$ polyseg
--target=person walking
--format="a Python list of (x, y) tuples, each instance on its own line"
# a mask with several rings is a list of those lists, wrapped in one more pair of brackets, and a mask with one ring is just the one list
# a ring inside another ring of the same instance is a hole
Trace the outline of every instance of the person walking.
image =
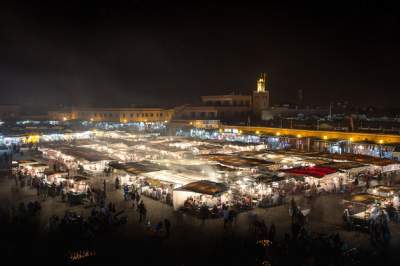
[(274, 242), (275, 237), (276, 233), (276, 229), (274, 223), (272, 223), (270, 227), (268, 235), (268, 239), (272, 242)]
[(157, 235), (160, 235), (161, 231), (162, 231), (163, 225), (162, 221), (159, 221), (159, 222), (156, 226), (155, 230)]
[(115, 182), (115, 188), (117, 191), (120, 187), (120, 181), (118, 177), (116, 177)]
[(106, 197), (106, 181), (104, 178), (103, 183), (104, 197)]
[(126, 202), (129, 198), (129, 189), (127, 185), (125, 183), (124, 188), (124, 199)]
[(227, 207), (224, 207), (223, 212), (224, 228), (225, 230), (227, 227), (227, 225), (229, 221), (229, 212)]
[(139, 222), (143, 221), (142, 220), (146, 218), (146, 215), (147, 211), (144, 205), (143, 201), (141, 201), (138, 207), (139, 209)]
[(170, 221), (166, 218), (164, 220), (164, 225), (166, 232), (166, 237), (169, 238), (171, 225)]

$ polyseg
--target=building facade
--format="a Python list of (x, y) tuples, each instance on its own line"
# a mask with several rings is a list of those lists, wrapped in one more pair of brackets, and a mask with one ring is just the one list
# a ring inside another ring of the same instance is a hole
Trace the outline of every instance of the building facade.
[(15, 105), (3, 104), (5, 105), (0, 105), (0, 119), (16, 119), (20, 117), (20, 107), (19, 105)]
[(162, 122), (169, 121), (173, 118), (174, 111), (173, 109), (153, 108), (72, 108), (71, 112), (59, 111), (53, 111), (49, 112), (49, 119), (56, 120), (80, 120), (102, 122), (118, 122), (122, 123), (137, 122)]

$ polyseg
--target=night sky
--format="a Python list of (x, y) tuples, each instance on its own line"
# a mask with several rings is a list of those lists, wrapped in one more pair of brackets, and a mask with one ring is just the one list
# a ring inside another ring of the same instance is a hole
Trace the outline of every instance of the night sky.
[(294, 102), (298, 88), (303, 90), (305, 103), (321, 104), (339, 100), (348, 100), (358, 105), (378, 105), (395, 106), (400, 96), (399, 78), (400, 60), (399, 26), (400, 22), (398, 7), (388, 1), (323, 1), (292, 4), (287, 1), (241, 1), (237, 3), (218, 1), (183, 1), (179, 2), (167, 1), (116, 1), (87, 0), (51, 1), (17, 1), (1, 4), (0, 15), (0, 103), (34, 104), (47, 106), (55, 104), (111, 106), (148, 105), (171, 105), (197, 102), (200, 95), (236, 92), (249, 93), (255, 89), (256, 78), (260, 72), (267, 72), (273, 103)]

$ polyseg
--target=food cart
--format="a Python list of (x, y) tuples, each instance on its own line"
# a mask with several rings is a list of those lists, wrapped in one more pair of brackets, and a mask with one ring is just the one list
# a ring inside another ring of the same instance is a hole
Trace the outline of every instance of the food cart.
[(345, 206), (345, 210), (343, 214), (343, 221), (349, 228), (353, 228), (368, 229), (370, 224), (370, 220), (375, 216), (376, 212), (384, 202), (385, 198), (367, 193), (359, 193), (351, 195), (349, 199), (343, 200)]
[(86, 198), (89, 185), (88, 178), (83, 176), (74, 176), (74, 177), (68, 178), (67, 197), (68, 201), (71, 205), (80, 204), (84, 202), (82, 201)]
[(173, 206), (175, 210), (179, 210), (185, 206), (189, 198), (193, 210), (198, 208), (204, 205), (211, 209), (215, 206), (222, 206), (222, 204), (228, 204), (229, 200), (229, 196), (228, 189), (224, 184), (214, 182), (206, 180), (202, 180), (187, 184), (181, 187), (174, 189), (173, 194)]

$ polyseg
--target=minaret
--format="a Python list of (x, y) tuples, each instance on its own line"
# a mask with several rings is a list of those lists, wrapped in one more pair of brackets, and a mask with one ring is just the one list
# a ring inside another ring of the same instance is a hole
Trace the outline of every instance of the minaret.
[(269, 106), (269, 91), (266, 87), (267, 82), (267, 78), (265, 73), (262, 73), (257, 81), (257, 90), (253, 91), (253, 113), (261, 118), (261, 114), (262, 110), (267, 109)]
[(264, 72), (260, 77), (257, 82), (257, 92), (265, 92), (266, 75)]

